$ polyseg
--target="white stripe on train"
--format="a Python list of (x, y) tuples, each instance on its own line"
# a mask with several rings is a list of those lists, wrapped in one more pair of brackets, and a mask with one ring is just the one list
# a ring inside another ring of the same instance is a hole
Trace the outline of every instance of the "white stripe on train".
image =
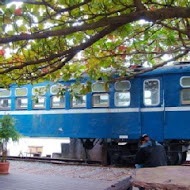
[(35, 110), (27, 111), (29, 110), (13, 111), (0, 111), (0, 115), (10, 114), (11, 115), (31, 115), (36, 114), (34, 115), (53, 114), (72, 114), (91, 113), (118, 113), (143, 112), (161, 112), (165, 110), (166, 111), (190, 111), (190, 107), (156, 107), (152, 108), (111, 108), (113, 109), (108, 108), (98, 109), (99, 108), (93, 109), (73, 109), (67, 110), (63, 109), (55, 110)]

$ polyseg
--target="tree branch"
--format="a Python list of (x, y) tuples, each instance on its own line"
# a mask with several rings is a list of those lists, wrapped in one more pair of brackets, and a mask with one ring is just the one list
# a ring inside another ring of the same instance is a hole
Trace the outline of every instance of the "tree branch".
[[(27, 66), (32, 65), (36, 65), (44, 62), (48, 62), (58, 57), (62, 57), (66, 56), (69, 58), (66, 58), (67, 62), (73, 58), (80, 50), (83, 50), (90, 46), (98, 40), (102, 38), (108, 34), (112, 31), (118, 28), (120, 26), (116, 25), (114, 26), (110, 26), (102, 30), (102, 31), (95, 35), (90, 39), (86, 42), (79, 45), (63, 52), (56, 54), (52, 54), (47, 58), (41, 59), (36, 61), (32, 61), (21, 64), (23, 65), (17, 66), (13, 66), (9, 68), (2, 71), (0, 71), (0, 74), (3, 74), (8, 73), (16, 69), (22, 69)], [(53, 72), (63, 67), (66, 62), (64, 60), (63, 63), (59, 65), (56, 69), (51, 72)]]
[(108, 82), (112, 83), (118, 80), (125, 80), (129, 79), (134, 78), (139, 75), (142, 74), (155, 70), (155, 69), (163, 66), (167, 64), (168, 63), (172, 62), (182, 57), (183, 57), (183, 56), (188, 54), (189, 50), (184, 51), (183, 53), (179, 54), (176, 56), (168, 60), (156, 65), (151, 68), (144, 69), (138, 72), (136, 72), (132, 74), (129, 75), (131, 76), (119, 77), (117, 79), (113, 79)]
[(41, 33), (25, 34), (15, 35), (10, 37), (0, 38), (0, 44), (4, 44), (5, 43), (21, 41), (26, 40), (30, 40), (46, 38), (54, 36), (66, 35), (75, 33), (81, 31), (91, 30), (103, 27), (114, 25), (116, 24), (121, 26), (122, 25), (136, 21), (141, 19), (141, 18), (146, 20), (148, 21), (152, 21), (163, 20), (172, 18), (176, 17), (177, 18), (189, 18), (190, 16), (190, 8), (183, 8), (179, 7), (181, 8), (169, 8), (159, 9), (153, 12), (147, 11), (141, 11), (133, 13), (126, 15), (117, 16), (109, 18), (104, 18), (96, 22), (89, 24), (84, 24), (80, 26), (73, 27), (61, 29), (60, 30), (48, 31)]

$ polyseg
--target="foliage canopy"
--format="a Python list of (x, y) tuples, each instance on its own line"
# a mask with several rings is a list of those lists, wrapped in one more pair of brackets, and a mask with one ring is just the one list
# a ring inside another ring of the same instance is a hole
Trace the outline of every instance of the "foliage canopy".
[(154, 68), (175, 60), (184, 60), (188, 59), (190, 48), (190, 4), (189, 0), (16, 0), (12, 1), (8, 0), (2, 0), (0, 3), (0, 79), (2, 86), (7, 86), (12, 83), (16, 83), (20, 85), (28, 83), (40, 82), (44, 80), (56, 81), (62, 79), (66, 81), (72, 77), (79, 79), (86, 73), (93, 79), (96, 80), (101, 77), (106, 80), (110, 80), (111, 70), (116, 70), (120, 77), (128, 76), (126, 77), (135, 76), (143, 71), (136, 72), (129, 66), (148, 64)]

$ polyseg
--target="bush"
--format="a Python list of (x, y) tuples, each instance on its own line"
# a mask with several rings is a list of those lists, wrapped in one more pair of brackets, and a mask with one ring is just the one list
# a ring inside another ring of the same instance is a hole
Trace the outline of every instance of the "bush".
[(1, 161), (4, 162), (7, 160), (7, 144), (9, 141), (10, 140), (14, 141), (12, 142), (17, 142), (19, 139), (21, 135), (19, 134), (15, 128), (15, 119), (13, 118), (9, 115), (4, 115), (0, 120), (0, 143), (1, 147), (2, 155)]

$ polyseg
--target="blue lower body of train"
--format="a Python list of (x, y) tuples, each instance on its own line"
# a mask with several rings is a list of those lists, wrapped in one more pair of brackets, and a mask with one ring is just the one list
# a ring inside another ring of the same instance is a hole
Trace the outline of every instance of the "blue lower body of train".
[(42, 137), (60, 137), (83, 138), (118, 138), (123, 135), (128, 136), (129, 139), (138, 139), (141, 132), (139, 121), (135, 119), (137, 113), (125, 114), (127, 113), (100, 113), (94, 114), (90, 113), (82, 114), (45, 114), (23, 115), (13, 115), (17, 120), (16, 124), (17, 130), (25, 136)]

